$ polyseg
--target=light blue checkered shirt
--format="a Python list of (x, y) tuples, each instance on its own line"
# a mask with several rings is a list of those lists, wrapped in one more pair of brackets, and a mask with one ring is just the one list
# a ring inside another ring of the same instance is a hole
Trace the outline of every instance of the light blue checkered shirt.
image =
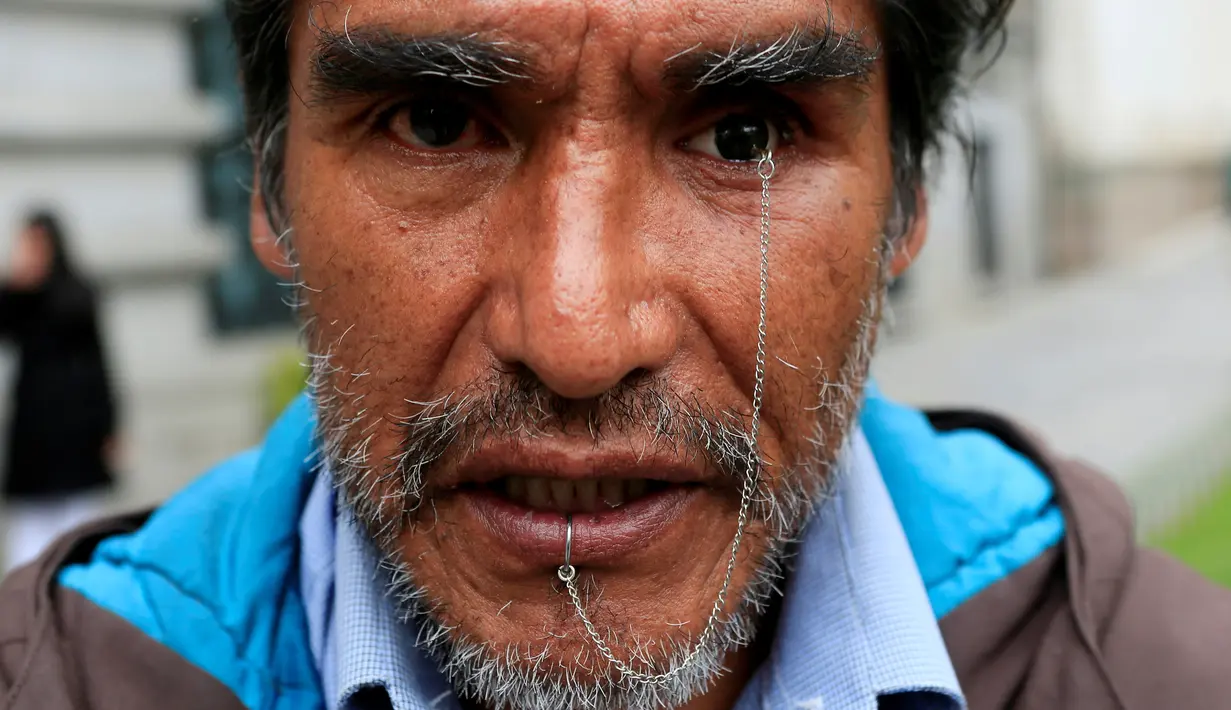
[[(900, 523), (865, 437), (857, 430), (843, 458), (838, 489), (805, 530), (786, 593), (770, 656), (747, 685), (735, 710), (787, 710), (961, 710), (965, 704), (923, 584)], [(329, 710), (456, 710), (459, 706), (448, 683), (414, 645), (414, 631), (398, 622), (393, 604), (386, 596), (374, 549), (345, 513), (337, 513), (329, 482), (322, 476), (313, 489), (301, 520), (302, 550), (301, 579), (312, 645)]]

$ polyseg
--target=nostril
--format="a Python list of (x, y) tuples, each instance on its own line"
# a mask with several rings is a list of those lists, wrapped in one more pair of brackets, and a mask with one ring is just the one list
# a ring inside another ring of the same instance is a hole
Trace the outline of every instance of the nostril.
[(508, 378), (516, 390), (522, 392), (531, 392), (543, 388), (543, 384), (531, 369), (522, 362), (498, 362), (495, 368), (496, 372)]
[(652, 374), (649, 369), (642, 367), (637, 367), (629, 372), (624, 379), (625, 383), (630, 386), (639, 386), (648, 383), (652, 378)]

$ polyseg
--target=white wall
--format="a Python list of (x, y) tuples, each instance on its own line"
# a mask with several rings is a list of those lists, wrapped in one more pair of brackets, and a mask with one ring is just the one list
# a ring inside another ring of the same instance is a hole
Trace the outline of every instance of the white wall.
[(32, 202), (53, 198), (63, 209), (68, 226), (84, 240), (103, 237), (122, 230), (143, 229), (164, 229), (195, 219), (200, 212), (198, 178), (191, 156), (172, 153), (142, 154), (60, 154), (41, 152), (6, 153), (0, 150), (0, 211), (6, 227), (20, 217), (22, 210)]
[(1042, 82), (1048, 121), (1061, 150), (1073, 161), (1093, 167), (1179, 164), (1231, 155), (1231, 42), (1226, 39), (1231, 26), (1231, 3), (1224, 0), (1170, 0), (1164, 4), (1150, 0), (1041, 0), (1039, 16)]
[(166, 17), (157, 15), (71, 15), (17, 10), (6, 12), (0, 27), (0, 66), (19, 70), (0, 72), (0, 92), (7, 94), (19, 93), (54, 94), (66, 92), (109, 95), (119, 98), (136, 94), (168, 94), (180, 92), (191, 81), (191, 65), (189, 53), (176, 26), (168, 24)]

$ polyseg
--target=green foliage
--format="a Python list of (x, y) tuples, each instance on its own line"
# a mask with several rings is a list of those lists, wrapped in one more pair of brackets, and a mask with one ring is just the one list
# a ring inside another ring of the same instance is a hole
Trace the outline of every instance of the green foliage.
[(281, 353), (274, 358), (266, 372), (264, 380), (264, 413), (267, 423), (272, 423), (278, 416), (305, 387), (309, 370), (303, 364), (305, 358), (299, 350), (292, 350)]
[(1192, 515), (1186, 517), (1160, 536), (1155, 542), (1157, 546), (1180, 559), (1210, 579), (1224, 586), (1231, 587), (1231, 469), (1223, 478), (1223, 482)]

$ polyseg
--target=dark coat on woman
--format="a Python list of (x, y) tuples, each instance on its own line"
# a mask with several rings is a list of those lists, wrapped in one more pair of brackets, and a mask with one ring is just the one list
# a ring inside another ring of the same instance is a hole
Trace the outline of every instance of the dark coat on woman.
[(0, 287), (0, 336), (18, 346), (20, 355), (10, 414), (4, 486), (5, 498), (28, 499), (91, 491), (109, 487), (114, 480), (103, 450), (115, 431), (116, 407), (99, 334), (96, 299), (93, 289), (69, 271), (58, 269), (39, 289), (26, 291)]

